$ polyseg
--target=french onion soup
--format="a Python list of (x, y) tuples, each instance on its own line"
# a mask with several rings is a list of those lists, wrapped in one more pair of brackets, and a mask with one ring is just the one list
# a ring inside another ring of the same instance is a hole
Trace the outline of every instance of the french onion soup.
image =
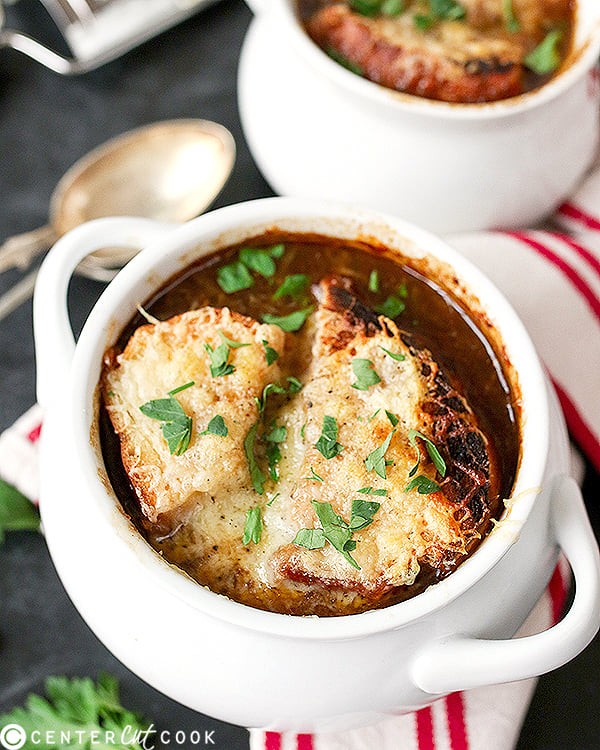
[(101, 442), (108, 475), (122, 506), (145, 538), (165, 559), (211, 590), (253, 607), (295, 615), (345, 615), (386, 606), (415, 595), (452, 572), (476, 547), (504, 510), (503, 499), (509, 497), (519, 461), (519, 397), (507, 376), (509, 363), (489, 332), (490, 322), (466, 306), (426, 259), (406, 258), (374, 242), (343, 241), (315, 235), (272, 233), (204, 257), (165, 284), (143, 307), (105, 356), (101, 385)]
[(570, 49), (575, 13), (575, 0), (299, 0), (299, 13), (310, 38), (331, 57), (355, 73), (391, 89), (427, 98), (465, 104), (494, 101), (516, 96), (544, 85), (561, 69)]

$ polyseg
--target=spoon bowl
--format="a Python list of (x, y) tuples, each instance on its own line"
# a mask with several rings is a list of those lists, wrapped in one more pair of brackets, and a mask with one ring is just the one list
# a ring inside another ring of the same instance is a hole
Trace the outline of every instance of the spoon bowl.
[[(58, 236), (89, 220), (109, 216), (127, 215), (148, 217), (164, 222), (182, 223), (196, 216), (206, 209), (223, 187), (232, 169), (235, 152), (233, 138), (225, 128), (210, 121), (189, 119), (164, 122), (143, 127), (116, 137), (95, 149), (76, 163), (60, 180), (51, 198), (50, 221)], [(90, 256), (79, 267), (84, 272), (98, 272), (103, 267), (118, 268), (132, 256), (132, 251), (108, 248)]]
[[(183, 223), (203, 212), (219, 194), (230, 174), (235, 160), (235, 142), (229, 131), (217, 123), (199, 119), (179, 119), (151, 124), (122, 134), (102, 144), (77, 161), (61, 178), (51, 196), (48, 226), (7, 239), (0, 247), (0, 272), (14, 266), (26, 268), (38, 254), (48, 249), (59, 237), (79, 225), (93, 219), (109, 216), (140, 216), (164, 222)], [(135, 254), (136, 250), (111, 247), (95, 252), (80, 263), (78, 271), (92, 278), (107, 281)], [(0, 298), (0, 319), (28, 297), (32, 292), (35, 279), (34, 271)]]

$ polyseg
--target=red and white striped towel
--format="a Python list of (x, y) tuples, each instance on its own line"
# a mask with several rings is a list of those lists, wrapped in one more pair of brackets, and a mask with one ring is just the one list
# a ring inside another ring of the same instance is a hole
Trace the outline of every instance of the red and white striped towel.
[[(573, 439), (600, 473), (600, 161), (575, 195), (561, 207), (554, 218), (559, 231), (482, 232), (448, 238), (449, 242), (481, 268), (496, 284), (519, 313), (553, 379)], [(391, 719), (374, 726), (335, 734), (285, 734), (252, 730), (250, 736), (251, 750), (445, 750), (510, 750), (514, 747), (535, 686), (535, 679), (518, 683), (482, 688), (449, 696), (420, 711)], [(42, 416), (36, 405), (0, 437), (0, 476), (34, 500), (38, 496), (36, 443)], [(521, 630), (523, 634), (549, 627), (559, 616), (568, 586), (568, 572), (559, 564), (548, 589)], [(581, 463), (574, 459), (573, 474), (581, 474)]]

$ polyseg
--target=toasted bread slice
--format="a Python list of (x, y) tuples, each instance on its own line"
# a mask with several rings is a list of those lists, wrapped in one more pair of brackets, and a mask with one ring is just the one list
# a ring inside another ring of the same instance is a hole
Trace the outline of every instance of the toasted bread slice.
[(305, 24), (312, 39), (327, 52), (344, 61), (370, 80), (397, 91), (443, 101), (467, 103), (492, 101), (518, 95), (523, 91), (523, 46), (505, 36), (482, 31), (464, 21), (438, 21), (425, 31), (416, 28), (412, 13), (405, 13), (393, 18), (383, 16), (368, 17), (353, 11), (344, 3), (337, 3), (316, 11)]
[[(142, 326), (136, 330), (121, 355), (108, 356), (103, 378), (103, 395), (107, 411), (120, 440), (122, 461), (145, 515), (152, 521), (191, 502), (199, 503), (207, 497), (252, 487), (244, 445), (247, 434), (258, 418), (257, 400), (267, 384), (278, 380), (280, 373), (278, 363), (266, 364), (264, 340), (280, 354), (284, 351), (285, 333), (276, 326), (260, 324), (254, 320), (229, 310), (207, 307), (174, 317), (164, 322)], [(192, 420), (189, 446), (180, 456), (171, 453), (162, 431), (161, 421), (143, 414), (139, 407), (151, 401), (166, 398), (170, 391), (193, 381), (193, 385), (173, 396)], [(206, 344), (214, 351), (224, 343), (219, 331), (232, 341), (246, 345), (230, 348), (227, 361), (234, 369), (225, 376), (213, 376), (210, 370), (211, 360)], [(228, 435), (201, 434), (216, 415), (223, 417)]]
[[(317, 331), (307, 383), (295, 402), (284, 408), (283, 420), (296, 423), (305, 419), (303, 454), (291, 494), (291, 508), (296, 530), (319, 528), (314, 502), (330, 503), (334, 512), (350, 523), (355, 499), (380, 502), (371, 524), (352, 535), (357, 547), (352, 553), (359, 569), (329, 543), (317, 550), (289, 543), (277, 550), (270, 564), (280, 577), (336, 589), (353, 590), (374, 599), (395, 587), (411, 585), (424, 564), (443, 572), (454, 566), (489, 523), (488, 493), (494, 478), (487, 441), (478, 427), (473, 412), (426, 350), (417, 350), (392, 321), (361, 305), (350, 291), (329, 282), (321, 285), (322, 304), (317, 314)], [(339, 432), (334, 439), (344, 448), (327, 458), (318, 445), (325, 418), (334, 419)], [(367, 359), (380, 381), (361, 390), (356, 387), (357, 378), (353, 363)], [(419, 474), (436, 483), (440, 489), (423, 494), (416, 488), (406, 490), (420, 453)], [(439, 451), (446, 465), (443, 475), (436, 469), (422, 435)], [(378, 471), (369, 466), (368, 457), (389, 441)], [(284, 462), (298, 463), (298, 456), (284, 456)], [(373, 494), (372, 490), (385, 490), (385, 495)]]

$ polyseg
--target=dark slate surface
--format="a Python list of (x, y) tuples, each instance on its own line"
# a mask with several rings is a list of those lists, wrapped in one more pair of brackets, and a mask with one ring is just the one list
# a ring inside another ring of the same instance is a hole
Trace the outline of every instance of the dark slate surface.
[[(223, 1), (98, 71), (75, 78), (61, 78), (13, 52), (0, 49), (0, 239), (45, 223), (51, 191), (62, 174), (81, 155), (114, 135), (149, 122), (178, 117), (201, 117), (219, 121), (232, 131), (239, 149), (234, 174), (215, 205), (224, 205), (272, 194), (252, 160), (242, 135), (236, 104), (236, 75), (239, 50), (251, 15), (241, 0)], [(52, 674), (91, 675), (107, 670), (120, 676), (124, 703), (154, 719), (159, 726), (168, 730), (211, 732), (216, 748), (247, 749), (247, 732), (185, 709), (143, 683), (114, 659), (92, 634), (67, 597), (57, 577), (41, 536), (14, 532), (0, 549), (0, 713), (22, 703), (29, 691), (41, 692), (45, 678)], [(541, 679), (519, 741), (518, 750), (597, 750), (600, 746), (600, 643), (599, 638), (570, 664)], [(0, 324), (0, 430), (6, 428), (35, 401), (31, 305), (26, 303)], [(78, 330), (103, 285), (79, 277), (72, 283), (71, 302), (74, 326)], [(600, 528), (600, 480), (588, 466), (585, 494), (596, 531)], [(0, 276), (0, 292), (21, 276), (16, 270)]]

